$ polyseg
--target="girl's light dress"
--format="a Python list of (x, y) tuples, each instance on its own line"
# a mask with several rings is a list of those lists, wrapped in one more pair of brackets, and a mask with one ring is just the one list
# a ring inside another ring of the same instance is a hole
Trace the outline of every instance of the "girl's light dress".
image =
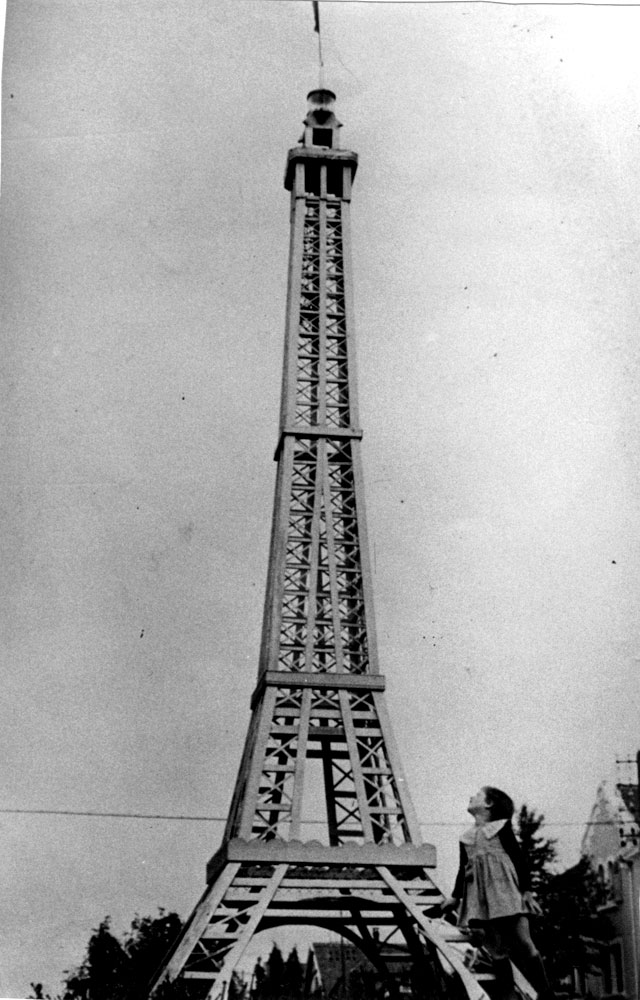
[(507, 821), (500, 820), (480, 826), (475, 826), (466, 831), (460, 839), (468, 858), (464, 874), (464, 889), (457, 923), (464, 925), (523, 914), (529, 914), (529, 909), (522, 896), (514, 863), (502, 844), (498, 834)]

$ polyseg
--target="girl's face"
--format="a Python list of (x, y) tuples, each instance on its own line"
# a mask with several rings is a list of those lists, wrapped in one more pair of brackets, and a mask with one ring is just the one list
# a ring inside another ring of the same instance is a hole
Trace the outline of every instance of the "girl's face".
[(489, 806), (486, 799), (484, 788), (481, 788), (477, 793), (470, 798), (467, 810), (472, 816), (479, 816), (477, 815), (488, 817), (490, 812)]

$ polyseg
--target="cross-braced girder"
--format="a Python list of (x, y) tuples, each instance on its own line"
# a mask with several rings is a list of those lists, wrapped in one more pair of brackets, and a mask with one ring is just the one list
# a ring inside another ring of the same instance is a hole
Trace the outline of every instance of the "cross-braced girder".
[(322, 686), (304, 685), (296, 688), (297, 679), (286, 680), (284, 674), (268, 675), (256, 706), (250, 736), (255, 732), (247, 765), (249, 771), (243, 795), (237, 797), (228, 827), (229, 836), (293, 839), (301, 837), (304, 824), (302, 809), (309, 772), (304, 763), (315, 759), (322, 764), (323, 791), (312, 787), (312, 795), (323, 794), (327, 827), (325, 841), (336, 846), (347, 842), (410, 843), (413, 818), (409, 799), (395, 774), (391, 733), (387, 734), (381, 679), (376, 679), (374, 689), (361, 686), (356, 688), (332, 686), (328, 676)]
[(352, 453), (353, 441), (318, 437), (296, 437), (291, 444), (291, 468), (284, 534), (284, 557), (281, 569), (282, 579), (277, 669), (289, 671), (367, 673), (369, 665), (369, 656), (357, 490)]
[(295, 423), (301, 425), (325, 424), (331, 427), (348, 427), (350, 419), (348, 367), (343, 226), (343, 208), (341, 202), (307, 197), (297, 210), (303, 212), (303, 227), (300, 270), (300, 290), (297, 347)]

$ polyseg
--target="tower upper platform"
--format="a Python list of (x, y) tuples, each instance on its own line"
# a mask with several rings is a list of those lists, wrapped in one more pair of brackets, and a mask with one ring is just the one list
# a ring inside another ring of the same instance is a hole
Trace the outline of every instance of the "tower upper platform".
[(341, 149), (339, 144), (341, 124), (334, 112), (336, 96), (332, 91), (324, 88), (311, 90), (307, 96), (308, 108), (304, 123), (305, 128), (299, 145), (289, 150), (285, 173), (284, 185), (287, 190), (293, 190), (295, 174), (295, 164), (304, 161), (337, 162), (351, 166), (351, 181), (356, 174), (358, 158), (356, 153), (348, 150)]

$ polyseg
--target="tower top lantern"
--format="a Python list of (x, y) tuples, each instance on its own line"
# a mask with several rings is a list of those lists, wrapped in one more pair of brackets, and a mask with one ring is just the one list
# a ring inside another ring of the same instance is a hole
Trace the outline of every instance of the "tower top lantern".
[(337, 97), (334, 92), (327, 88), (315, 88), (308, 93), (307, 98), (310, 107), (321, 107), (331, 111)]
[(308, 113), (304, 120), (305, 130), (303, 140), (304, 146), (320, 146), (334, 148), (339, 146), (339, 130), (342, 126), (333, 112), (336, 96), (330, 89), (318, 89), (311, 90), (307, 96), (308, 106)]

